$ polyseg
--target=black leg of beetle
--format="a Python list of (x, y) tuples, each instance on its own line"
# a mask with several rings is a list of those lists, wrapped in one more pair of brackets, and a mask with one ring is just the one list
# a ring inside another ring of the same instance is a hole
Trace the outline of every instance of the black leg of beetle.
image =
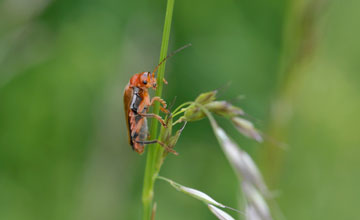
[(151, 144), (158, 143), (158, 140), (153, 140), (149, 141), (134, 141), (140, 144)]
[(136, 141), (137, 143), (142, 144), (152, 144), (157, 143), (162, 146), (165, 150), (174, 154), (174, 155), (178, 155), (178, 153), (174, 150), (165, 145), (164, 143), (158, 140), (152, 140), (148, 141)]
[(169, 120), (172, 119), (172, 114), (173, 113), (169, 112), (168, 116), (165, 123), (166, 123), (167, 126), (169, 124)]

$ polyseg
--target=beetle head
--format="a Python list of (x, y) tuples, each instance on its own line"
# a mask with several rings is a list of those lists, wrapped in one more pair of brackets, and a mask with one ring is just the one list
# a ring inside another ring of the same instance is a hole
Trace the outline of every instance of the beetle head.
[(148, 88), (153, 88), (155, 91), (157, 87), (157, 81), (155, 77), (155, 74), (150, 72), (144, 72), (142, 73), (141, 73), (139, 85), (140, 83), (141, 87)]
[[(157, 81), (155, 75), (155, 73), (158, 69), (166, 60), (182, 50), (192, 45), (190, 44), (188, 44), (182, 47), (170, 54), (159, 63), (155, 68), (152, 73), (150, 72), (144, 72), (137, 74), (130, 80), (130, 84), (134, 86), (135, 85), (143, 89), (153, 88), (155, 91), (157, 88)], [(163, 77), (163, 81), (166, 85), (167, 83), (167, 82)]]

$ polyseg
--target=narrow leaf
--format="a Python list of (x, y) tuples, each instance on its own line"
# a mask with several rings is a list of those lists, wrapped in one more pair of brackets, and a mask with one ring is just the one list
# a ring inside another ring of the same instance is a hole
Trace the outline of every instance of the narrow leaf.
[(164, 177), (159, 176), (156, 178), (164, 180), (171, 184), (174, 188), (195, 198), (207, 204), (211, 204), (222, 208), (226, 208), (226, 206), (216, 201), (212, 198), (206, 194), (198, 190), (192, 188), (186, 187), (175, 182), (169, 179)]
[(209, 204), (208, 207), (213, 214), (220, 220), (235, 220), (234, 218), (227, 213), (213, 205)]

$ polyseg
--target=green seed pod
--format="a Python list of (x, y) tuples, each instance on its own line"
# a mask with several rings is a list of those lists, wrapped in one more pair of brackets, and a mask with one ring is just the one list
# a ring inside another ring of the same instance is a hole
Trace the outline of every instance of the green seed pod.
[(204, 112), (198, 107), (194, 104), (192, 104), (192, 106), (191, 104), (185, 112), (182, 120), (183, 121), (195, 121), (203, 119), (205, 116)]
[(231, 103), (224, 101), (214, 101), (209, 103), (204, 106), (206, 108), (210, 111), (222, 116), (231, 118), (235, 116), (244, 115), (244, 111), (240, 108), (232, 105)]
[(217, 91), (215, 90), (213, 91), (212, 91), (200, 94), (195, 100), (195, 102), (200, 104), (204, 105), (211, 102), (215, 100), (216, 98)]

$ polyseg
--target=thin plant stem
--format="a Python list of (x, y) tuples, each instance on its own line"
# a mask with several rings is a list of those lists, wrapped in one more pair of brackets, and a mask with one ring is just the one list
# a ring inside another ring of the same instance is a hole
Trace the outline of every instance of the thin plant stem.
[(190, 101), (188, 102), (182, 103), (181, 105), (176, 108), (173, 112), (173, 116), (174, 118), (174, 114), (178, 113), (176, 112), (178, 111), (182, 108), (187, 105), (190, 105), (194, 102)]
[(171, 116), (174, 118), (180, 114), (186, 111), (186, 109), (183, 109), (174, 114)]
[[(160, 169), (156, 169), (156, 164), (159, 164), (157, 160), (161, 160), (161, 157), (163, 149), (158, 144), (148, 147), (147, 157), (145, 171), (143, 189), (142, 199), (143, 205), (143, 220), (150, 220), (152, 213), (152, 208), (154, 193), (154, 184), (158, 173)], [(174, 0), (168, 0), (167, 4), (164, 27), (163, 32), (161, 49), (159, 62), (161, 62), (167, 55), (170, 33), (172, 17), (174, 5)], [(161, 97), (162, 93), (163, 83), (165, 68), (165, 61), (160, 66), (158, 70), (157, 77), (157, 83), (158, 87), (155, 95)], [(152, 120), (150, 132), (150, 137), (158, 137), (158, 123), (156, 120)], [(154, 106), (153, 111), (154, 114), (159, 114), (160, 108), (160, 104), (157, 102)]]
[(217, 123), (215, 119), (212, 114), (211, 114), (209, 110), (208, 110), (202, 105), (198, 103), (194, 102), (193, 103), (197, 106), (205, 113), (209, 120), (211, 125), (212, 125), (212, 128), (214, 129), (214, 133), (215, 131), (216, 133), (215, 128), (218, 127)]

